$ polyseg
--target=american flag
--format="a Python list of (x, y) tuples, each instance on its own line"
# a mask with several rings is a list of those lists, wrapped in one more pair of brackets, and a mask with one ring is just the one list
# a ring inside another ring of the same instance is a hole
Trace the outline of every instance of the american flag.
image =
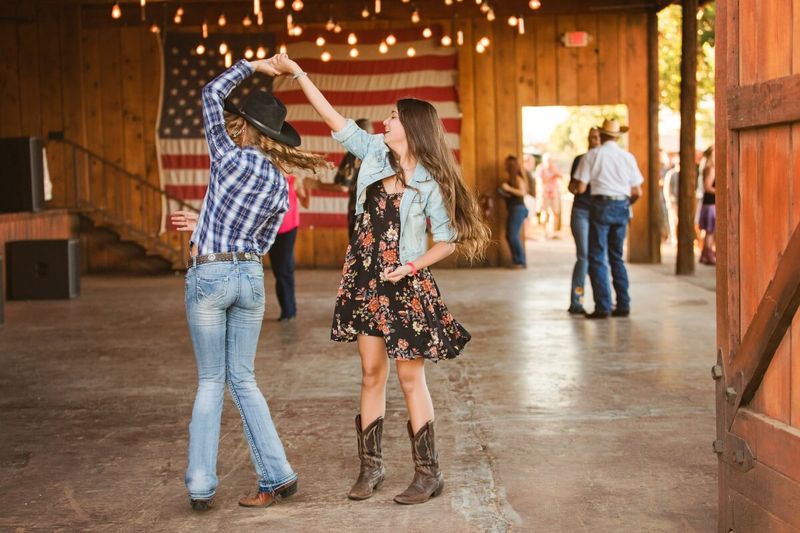
[[(439, 46), (439, 29), (434, 27), (431, 39), (423, 37), (421, 28), (389, 30), (361, 30), (356, 32), (358, 43), (354, 46), (347, 44), (348, 31), (337, 34), (308, 28), (302, 37), (291, 38), (286, 44), (288, 54), (299, 63), (338, 111), (350, 119), (368, 118), (377, 134), (383, 131), (382, 122), (399, 98), (414, 97), (429, 101), (436, 107), (445, 128), (449, 145), (459, 155), (460, 112), (457, 94), (457, 56), (454, 48)], [(218, 47), (222, 39), (227, 43), (235, 58), (240, 57), (247, 46), (254, 50), (260, 45), (247, 35), (210, 36), (205, 55), (196, 54), (197, 38), (183, 34), (171, 34), (164, 45), (166, 71), (159, 146), (161, 150), (162, 180), (168, 191), (177, 197), (200, 206), (208, 177), (208, 156), (201, 122), (194, 123), (200, 114), (200, 87), (225, 69)], [(322, 181), (332, 182), (335, 169), (345, 154), (343, 147), (331, 138), (329, 129), (309, 104), (296, 83), (289, 77), (280, 77), (272, 81), (272, 90), (288, 107), (288, 119), (302, 136), (302, 149), (321, 154), (334, 164), (334, 168), (321, 176)], [(327, 191), (312, 191), (309, 208), (301, 208), (301, 227), (346, 227), (347, 194)], [(256, 74), (238, 90), (240, 97), (255, 87), (269, 88), (270, 79)], [(397, 41), (384, 53), (379, 52), (379, 45), (391, 32)], [(320, 35), (327, 41), (323, 47), (317, 46), (316, 41)], [(326, 51), (331, 55), (330, 61), (322, 61), (321, 54)], [(358, 49), (358, 57), (351, 57), (350, 50)], [(190, 99), (186, 88), (195, 90)], [(413, 57), (408, 54), (410, 47), (415, 51)], [(275, 53), (271, 45), (268, 52)]]

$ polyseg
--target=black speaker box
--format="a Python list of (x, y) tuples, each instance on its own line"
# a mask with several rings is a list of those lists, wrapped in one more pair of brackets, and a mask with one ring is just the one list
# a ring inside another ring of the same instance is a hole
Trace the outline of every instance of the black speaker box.
[(8, 289), (8, 300), (47, 299), (65, 299), (77, 297), (80, 291), (79, 242), (76, 238), (69, 240), (39, 240), (6, 242), (6, 249)]
[(44, 184), (43, 147), (42, 140), (37, 137), (0, 138), (0, 213), (39, 211), (44, 207)]

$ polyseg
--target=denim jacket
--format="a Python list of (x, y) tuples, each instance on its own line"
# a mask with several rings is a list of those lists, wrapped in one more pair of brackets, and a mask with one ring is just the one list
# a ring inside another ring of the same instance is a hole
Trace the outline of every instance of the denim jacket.
[[(428, 243), (426, 232), (426, 221), (430, 219), (432, 236), (435, 242), (453, 242), (456, 236), (444, 203), (438, 183), (421, 164), (417, 164), (414, 174), (408, 183), (400, 204), (400, 261), (404, 264), (421, 256), (427, 251)], [(383, 141), (383, 134), (371, 135), (357, 126), (353, 119), (348, 119), (344, 128), (337, 132), (332, 132), (333, 138), (339, 142), (350, 152), (362, 160), (356, 188), (356, 215), (363, 213), (367, 188), (374, 183), (395, 174), (389, 162), (389, 148)]]

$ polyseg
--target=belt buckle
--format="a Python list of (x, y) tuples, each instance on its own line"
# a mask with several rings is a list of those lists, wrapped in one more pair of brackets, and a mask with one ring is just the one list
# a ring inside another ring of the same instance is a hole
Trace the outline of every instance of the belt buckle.
[(212, 262), (216, 260), (216, 254), (212, 253), (207, 256), (208, 261)]
[(250, 260), (251, 258), (251, 254), (248, 252), (247, 251), (244, 255), (244, 256), (246, 260)]

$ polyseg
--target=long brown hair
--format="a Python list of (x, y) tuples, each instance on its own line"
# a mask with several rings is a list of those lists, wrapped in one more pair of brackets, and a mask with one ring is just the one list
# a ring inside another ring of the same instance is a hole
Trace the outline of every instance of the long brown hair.
[(256, 147), (266, 154), (273, 163), (285, 174), (289, 173), (294, 169), (303, 169), (316, 173), (319, 168), (330, 167), (330, 163), (325, 160), (322, 156), (294, 148), (272, 139), (263, 134), (242, 117), (232, 114), (227, 114), (225, 118), (225, 124), (228, 135), (240, 147), (251, 145)]
[[(491, 235), (489, 228), (482, 217), (480, 209), (474, 195), (468, 190), (463, 180), (460, 168), (451, 149), (447, 145), (443, 126), (433, 105), (425, 101), (412, 98), (405, 98), (397, 102), (398, 115), (405, 132), (410, 152), (415, 158), (431, 175), (439, 185), (444, 203), (456, 236), (459, 251), (471, 261), (483, 258), (485, 250), (490, 241)], [(399, 175), (404, 173), (392, 156), (392, 163)]]

